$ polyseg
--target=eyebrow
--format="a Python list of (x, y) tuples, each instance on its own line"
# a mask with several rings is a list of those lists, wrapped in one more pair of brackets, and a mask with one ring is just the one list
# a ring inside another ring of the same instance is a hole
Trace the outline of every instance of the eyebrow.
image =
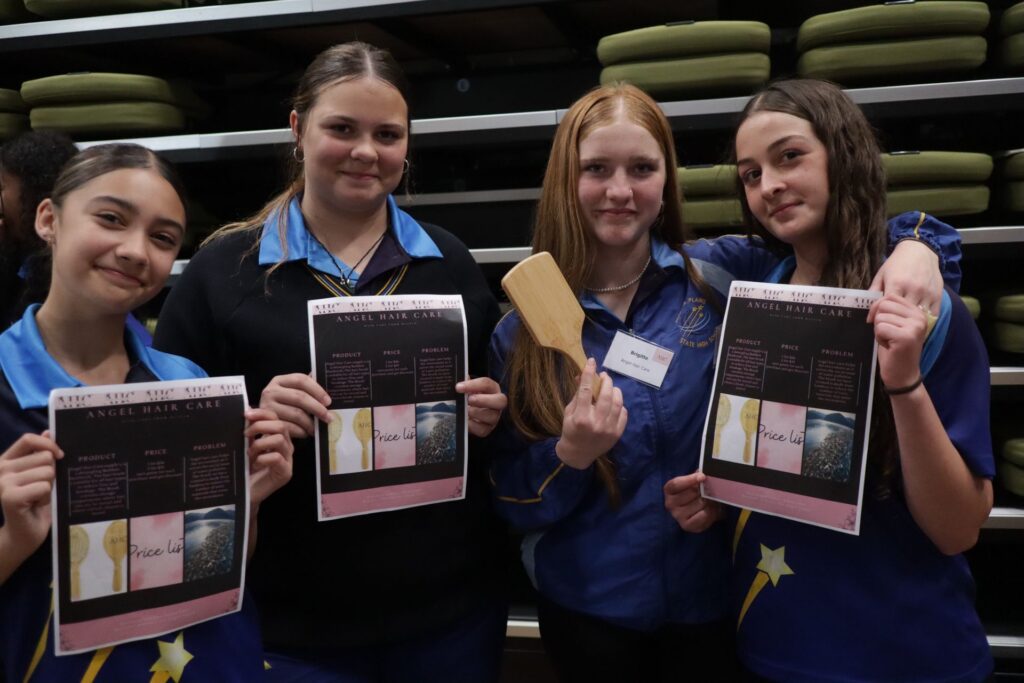
[[(100, 202), (108, 202), (116, 205), (122, 209), (135, 215), (139, 213), (138, 207), (133, 203), (115, 196), (105, 195), (93, 197), (89, 204)], [(185, 227), (179, 222), (169, 218), (158, 216), (155, 223), (165, 226), (176, 228), (184, 235)]]
[[(773, 151), (779, 147), (784, 145), (795, 139), (807, 142), (807, 137), (799, 134), (793, 134), (780, 138), (769, 145), (768, 150), (769, 152)], [(746, 163), (753, 163), (753, 160), (749, 158), (737, 159), (736, 166)]]
[[(661, 159), (658, 157), (643, 155), (634, 155), (629, 158), (629, 162), (637, 162), (641, 161), (643, 162), (660, 163)], [(589, 163), (606, 161), (610, 158), (606, 156), (595, 156), (593, 157), (581, 158), (581, 163)]]
[[(356, 124), (363, 123), (355, 118), (341, 114), (330, 114), (323, 119), (323, 122), (329, 124), (337, 122), (342, 122)], [(405, 123), (393, 122), (382, 122), (374, 125), (378, 127), (383, 127), (399, 129), (404, 131), (406, 127)]]

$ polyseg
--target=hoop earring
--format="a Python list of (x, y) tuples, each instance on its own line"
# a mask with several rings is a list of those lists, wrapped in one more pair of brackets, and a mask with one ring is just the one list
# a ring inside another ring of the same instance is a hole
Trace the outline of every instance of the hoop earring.
[(300, 164), (304, 162), (304, 154), (299, 146), (295, 144), (292, 155), (295, 161)]
[(403, 175), (407, 175), (409, 173), (411, 166), (410, 162), (408, 158), (405, 158), (404, 161)]

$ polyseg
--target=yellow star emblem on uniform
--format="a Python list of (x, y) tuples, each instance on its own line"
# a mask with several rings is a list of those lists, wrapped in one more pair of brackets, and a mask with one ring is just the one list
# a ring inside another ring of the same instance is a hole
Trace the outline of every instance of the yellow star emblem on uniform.
[(184, 648), (184, 633), (179, 631), (173, 643), (160, 640), (157, 643), (161, 656), (149, 671), (159, 674), (167, 674), (163, 676), (154, 676), (152, 680), (162, 680), (166, 681), (168, 676), (176, 683), (179, 683), (185, 666), (193, 659), (193, 655)]
[(781, 576), (794, 574), (793, 570), (785, 563), (785, 546), (772, 550), (761, 544), (760, 546), (762, 558), (757, 565), (757, 569), (765, 573), (770, 579), (773, 586), (777, 586)]

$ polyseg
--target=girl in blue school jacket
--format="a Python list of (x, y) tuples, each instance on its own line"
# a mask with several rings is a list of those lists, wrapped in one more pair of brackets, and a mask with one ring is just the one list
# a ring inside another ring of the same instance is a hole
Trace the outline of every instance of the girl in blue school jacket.
[[(35, 229), (51, 249), (52, 284), (45, 302), (29, 307), (21, 319), (0, 336), (0, 680), (63, 683), (145, 681), (253, 681), (261, 678), (264, 666), (256, 612), (248, 599), (240, 612), (157, 638), (103, 648), (94, 652), (56, 657), (50, 625), (52, 613), (50, 527), (50, 494), (61, 449), (46, 433), (48, 392), (63, 387), (205, 377), (205, 373), (188, 359), (152, 350), (126, 322), (127, 314), (162, 290), (184, 237), (185, 215), (182, 186), (171, 166), (150, 151), (137, 145), (113, 144), (92, 147), (74, 157), (59, 175), (52, 196), (39, 204)], [(292, 447), (284, 425), (269, 411), (247, 411), (253, 508), (290, 478)]]

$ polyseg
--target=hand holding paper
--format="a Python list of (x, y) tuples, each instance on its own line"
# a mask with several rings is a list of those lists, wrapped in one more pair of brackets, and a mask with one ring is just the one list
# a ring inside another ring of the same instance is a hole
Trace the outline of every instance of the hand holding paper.
[(723, 516), (723, 507), (715, 501), (702, 498), (700, 491), (700, 485), (706, 477), (703, 473), (698, 471), (690, 474), (673, 478), (664, 485), (665, 507), (683, 530), (692, 533), (699, 533), (705, 531)]
[(260, 408), (270, 409), (282, 420), (289, 423), (289, 433), (292, 438), (313, 437), (316, 418), (328, 424), (332, 418), (327, 406), (331, 403), (330, 397), (324, 389), (308, 375), (299, 372), (274, 377), (262, 391), (260, 401)]
[(28, 557), (40, 547), (49, 533), (51, 521), (50, 504), (51, 490), (55, 475), (55, 461), (64, 455), (62, 451), (45, 431), (42, 435), (25, 434), (13, 443), (0, 457), (0, 505), (3, 511), (4, 523), (0, 531), (0, 585)]

